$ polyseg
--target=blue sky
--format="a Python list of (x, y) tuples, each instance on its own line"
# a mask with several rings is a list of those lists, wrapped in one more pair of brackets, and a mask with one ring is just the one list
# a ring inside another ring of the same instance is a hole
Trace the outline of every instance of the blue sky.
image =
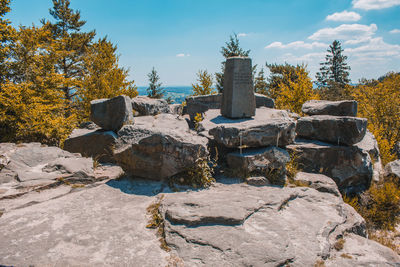
[[(274, 63), (306, 63), (313, 80), (328, 46), (335, 38), (341, 41), (351, 67), (351, 80), (356, 83), (361, 77), (376, 78), (390, 71), (400, 71), (400, 0), (246, 0), (140, 0), (71, 0), (71, 7), (81, 11), (81, 17), (87, 21), (84, 30), (96, 29), (98, 37), (108, 36), (118, 47), (121, 65), (130, 68), (130, 78), (135, 80), (137, 85), (147, 85), (147, 75), (154, 66), (159, 73), (164, 86), (189, 85), (195, 81), (198, 70), (205, 69), (213, 73), (220, 70), (220, 64), (223, 60), (219, 51), (232, 33), (238, 33), (242, 48), (251, 50), (250, 56), (259, 67), (265, 66), (265, 62)], [(38, 24), (41, 18), (51, 19), (48, 10), (52, 5), (52, 0), (12, 0), (11, 13), (7, 16), (15, 26)]]

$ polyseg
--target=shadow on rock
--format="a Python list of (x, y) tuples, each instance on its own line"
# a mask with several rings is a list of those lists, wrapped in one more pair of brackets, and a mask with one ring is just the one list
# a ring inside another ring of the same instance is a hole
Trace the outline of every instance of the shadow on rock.
[(109, 186), (118, 189), (122, 192), (128, 194), (142, 195), (149, 196), (154, 196), (160, 193), (172, 193), (171, 189), (164, 183), (166, 182), (146, 180), (137, 178), (133, 178), (129, 176), (125, 176), (115, 180), (111, 180), (106, 183)]

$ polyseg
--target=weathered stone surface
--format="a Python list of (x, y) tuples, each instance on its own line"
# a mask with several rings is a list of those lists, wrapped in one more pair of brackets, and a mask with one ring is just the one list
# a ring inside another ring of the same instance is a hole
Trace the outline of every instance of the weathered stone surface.
[(255, 93), (256, 105), (257, 108), (264, 107), (270, 108), (274, 108), (275, 104), (274, 100), (273, 99), (261, 94)]
[(330, 178), (322, 174), (308, 173), (302, 172), (298, 172), (293, 179), (293, 180), (297, 185), (306, 186), (317, 190), (317, 191), (329, 193), (333, 194), (339, 197), (341, 197), (341, 195), (335, 182)]
[[(126, 194), (122, 192), (125, 188), (112, 187), (104, 184), (93, 188), (85, 188), (68, 192), (68, 188), (64, 187), (43, 191), (39, 194), (33, 192), (35, 197), (29, 205), (5, 213), (0, 218), (0, 258), (1, 264), (11, 266), (136, 266), (168, 266), (168, 253), (161, 249), (154, 230), (147, 229), (148, 217), (145, 209), (154, 201), (154, 197), (140, 194)], [(129, 185), (136, 188), (137, 184)], [(147, 186), (152, 191), (154, 187)], [(18, 198), (12, 201), (20, 201)]]
[(311, 100), (304, 103), (302, 107), (302, 112), (308, 115), (321, 115), (344, 116), (351, 116), (355, 117), (357, 113), (357, 102), (353, 100), (334, 101), (320, 100)]
[[(53, 180), (59, 178), (78, 179), (76, 180), (87, 179), (91, 180), (94, 176), (93, 171), (93, 161), (89, 158), (84, 158), (63, 150), (57, 147), (51, 147), (43, 146), (39, 143), (28, 143), (24, 144), (18, 144), (6, 145), (8, 150), (2, 153), (9, 158), (9, 162), (0, 172), (0, 181), (7, 177), (11, 176), (19, 182), (24, 182), (38, 180)], [(4, 146), (0, 143), (0, 147)], [(0, 150), (5, 151), (1, 147)]]
[(360, 142), (365, 136), (367, 124), (367, 119), (352, 117), (343, 117), (323, 115), (318, 115), (314, 116), (304, 117), (298, 119), (296, 129), (297, 137), (328, 142), (335, 144), (340, 144), (351, 145)]
[(207, 110), (212, 109), (220, 109), (221, 107), (222, 94), (211, 94), (213, 95), (195, 96), (187, 97), (186, 100), (187, 112), (189, 115), (191, 120), (193, 121), (197, 113), (202, 114), (204, 114)]
[(170, 111), (169, 113), (178, 115), (182, 115), (183, 113), (183, 108), (182, 104), (171, 104), (169, 105)]
[(241, 152), (243, 153), (237, 152), (229, 153), (227, 156), (227, 163), (229, 167), (233, 170), (237, 172), (241, 172), (246, 174), (255, 174), (265, 176), (272, 184), (285, 185), (286, 171), (285, 165), (290, 161), (290, 157), (287, 151), (278, 147), (270, 146), (271, 147), (262, 148), (246, 149)]
[(210, 110), (205, 113), (204, 120), (198, 125), (202, 130), (208, 132), (217, 143), (232, 148), (241, 146), (241, 145), (249, 147), (278, 146), (285, 146), (293, 142), (295, 134), (295, 120), (291, 119), (287, 111), (265, 108), (257, 109), (255, 117), (251, 119), (244, 119), (236, 120), (227, 118), (220, 115), (218, 110)]
[(145, 119), (136, 122), (135, 126), (125, 126), (118, 134), (122, 143), (118, 144), (118, 148), (115, 152), (115, 158), (118, 164), (127, 172), (136, 176), (156, 180), (161, 180), (184, 171), (193, 166), (197, 158), (202, 157), (207, 155), (207, 139), (199, 136), (194, 132), (189, 130), (188, 126), (185, 120), (178, 118), (174, 115), (170, 114), (161, 114), (156, 117), (140, 117)]
[(333, 178), (341, 191), (350, 192), (363, 190), (369, 187), (373, 175), (373, 171), (371, 159), (368, 153), (355, 146), (338, 146), (317, 141), (297, 140), (295, 144), (287, 146), (288, 151), (291, 153), (295, 153), (295, 159), (299, 164), (299, 168), (306, 172), (321, 173)]
[(83, 156), (87, 157), (91, 157), (100, 162), (107, 163), (114, 163), (113, 152), (113, 148), (116, 142), (117, 134), (112, 131), (96, 130), (79, 129), (75, 129), (64, 143), (64, 150), (74, 153), (79, 153)]
[(358, 148), (363, 150), (367, 152), (370, 156), (373, 163), (373, 180), (377, 182), (379, 181), (381, 176), (383, 173), (383, 168), (379, 149), (378, 144), (373, 134), (368, 130), (367, 130), (365, 135), (363, 139), (358, 143), (355, 144)]
[(257, 186), (264, 186), (271, 185), (271, 184), (267, 178), (262, 176), (257, 176), (259, 177), (250, 177), (246, 178), (246, 182), (248, 185)]
[[(337, 254), (333, 247), (338, 237), (348, 232), (364, 236), (360, 240), (366, 240), (365, 221), (349, 206), (343, 202), (341, 198), (332, 194), (322, 193), (310, 188), (291, 188), (255, 187), (242, 184), (233, 185), (218, 185), (210, 189), (197, 192), (168, 194), (163, 201), (161, 208), (165, 221), (166, 242), (184, 262), (186, 266), (283, 266), (288, 263), (292, 266), (314, 266), (320, 258), (326, 259)], [(376, 249), (384, 251), (383, 246), (376, 244), (369, 247), (367, 240), (361, 248), (354, 246), (352, 253)], [(400, 261), (397, 255), (388, 252), (377, 259), (379, 263)]]
[(387, 177), (391, 176), (395, 177), (400, 178), (400, 160), (396, 160), (387, 164), (384, 169), (384, 176)]
[(121, 95), (110, 99), (100, 99), (91, 101), (91, 112), (90, 119), (103, 129), (106, 130), (111, 130), (116, 132), (125, 124), (133, 124), (134, 122), (131, 100), (129, 97)]
[(137, 115), (140, 116), (156, 115), (162, 113), (171, 113), (171, 111), (169, 105), (165, 99), (156, 99), (145, 96), (138, 96), (136, 97), (131, 99), (132, 101), (132, 109), (138, 113)]
[(252, 70), (252, 66), (251, 59), (246, 57), (231, 57), (226, 60), (225, 64), (224, 83), (224, 87), (221, 104), (221, 113), (224, 117), (231, 118), (248, 118), (255, 115), (256, 103), (253, 87)]

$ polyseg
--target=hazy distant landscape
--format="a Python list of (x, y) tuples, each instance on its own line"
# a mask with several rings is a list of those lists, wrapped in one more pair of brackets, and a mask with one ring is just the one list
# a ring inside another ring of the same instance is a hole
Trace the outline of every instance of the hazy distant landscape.
[[(192, 94), (192, 87), (190, 86), (169, 86), (167, 87), (163, 87), (165, 91), (164, 97), (162, 98), (166, 99), (170, 97), (173, 101), (174, 104), (180, 104), (184, 101), (186, 97)], [(138, 91), (139, 95), (147, 95), (147, 90), (148, 86), (138, 86)]]

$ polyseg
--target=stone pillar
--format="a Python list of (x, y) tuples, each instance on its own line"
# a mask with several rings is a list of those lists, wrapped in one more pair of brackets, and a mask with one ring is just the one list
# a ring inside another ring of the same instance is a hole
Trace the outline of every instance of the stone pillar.
[(230, 118), (248, 118), (255, 115), (256, 108), (256, 104), (253, 86), (252, 71), (252, 66), (251, 59), (246, 57), (232, 57), (227, 59), (225, 64), (224, 83), (221, 106), (221, 112), (222, 116)]

